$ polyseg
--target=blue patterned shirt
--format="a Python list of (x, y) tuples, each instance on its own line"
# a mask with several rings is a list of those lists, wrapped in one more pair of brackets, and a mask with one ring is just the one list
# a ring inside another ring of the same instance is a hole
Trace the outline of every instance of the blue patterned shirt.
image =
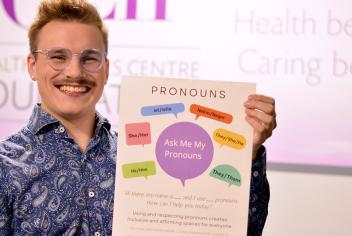
[(249, 212), (248, 225), (247, 236), (261, 236), (268, 213), (268, 205), (270, 196), (270, 192), (269, 185), (266, 174), (266, 151), (264, 146), (261, 146), (258, 151), (256, 161), (252, 162), (251, 178), (250, 193)]
[[(109, 122), (97, 113), (95, 133), (84, 154), (73, 139), (69, 138), (65, 128), (60, 122), (44, 111), (37, 105), (34, 109), (28, 125), (17, 133), (0, 142), (0, 235), (92, 235), (96, 236), (112, 234), (112, 221), (117, 142), (117, 134), (111, 131)], [(269, 190), (265, 172), (265, 152), (264, 147), (259, 154), (263, 156), (253, 165), (249, 219), (249, 228), (248, 235), (260, 235), (266, 219), (269, 196)]]

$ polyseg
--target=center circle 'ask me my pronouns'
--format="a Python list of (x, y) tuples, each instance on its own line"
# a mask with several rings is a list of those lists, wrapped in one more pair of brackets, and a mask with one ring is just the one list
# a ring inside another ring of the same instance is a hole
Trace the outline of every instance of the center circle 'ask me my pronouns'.
[(202, 174), (209, 166), (212, 160), (214, 151), (212, 141), (208, 133), (203, 128), (196, 124), (188, 122), (180, 122), (173, 124), (163, 130), (158, 139), (156, 145), (156, 154), (157, 160), (162, 169), (169, 175), (178, 179), (180, 179), (183, 185), (185, 184), (185, 180), (194, 178)]

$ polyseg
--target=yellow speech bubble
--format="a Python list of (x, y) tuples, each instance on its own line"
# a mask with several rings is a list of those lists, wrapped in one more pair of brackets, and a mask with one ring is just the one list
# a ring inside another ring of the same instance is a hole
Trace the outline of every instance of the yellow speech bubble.
[(224, 145), (239, 150), (244, 148), (246, 144), (246, 138), (243, 136), (239, 134), (220, 128), (217, 128), (213, 133), (213, 139), (222, 146)]

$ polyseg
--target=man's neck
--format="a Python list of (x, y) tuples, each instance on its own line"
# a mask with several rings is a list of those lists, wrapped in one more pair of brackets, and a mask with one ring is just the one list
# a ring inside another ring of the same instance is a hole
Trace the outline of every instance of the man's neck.
[(92, 114), (74, 119), (61, 119), (60, 121), (65, 127), (68, 133), (69, 137), (73, 139), (79, 146), (83, 152), (85, 152), (89, 143), (91, 138), (93, 137), (95, 129), (94, 127), (95, 121), (95, 114)]

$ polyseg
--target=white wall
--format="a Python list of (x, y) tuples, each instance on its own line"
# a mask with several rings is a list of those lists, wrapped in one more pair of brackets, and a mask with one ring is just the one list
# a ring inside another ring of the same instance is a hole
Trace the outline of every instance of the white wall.
[(322, 236), (329, 236), (352, 235), (351, 229), (352, 219), (352, 176), (325, 175), (323, 174), (311, 174), (287, 172), (273, 171), (268, 171), (268, 178), (270, 183), (271, 193), (271, 197), (269, 209), (269, 214), (263, 236), (289, 236), (306, 235), (313, 236), (317, 235)]

